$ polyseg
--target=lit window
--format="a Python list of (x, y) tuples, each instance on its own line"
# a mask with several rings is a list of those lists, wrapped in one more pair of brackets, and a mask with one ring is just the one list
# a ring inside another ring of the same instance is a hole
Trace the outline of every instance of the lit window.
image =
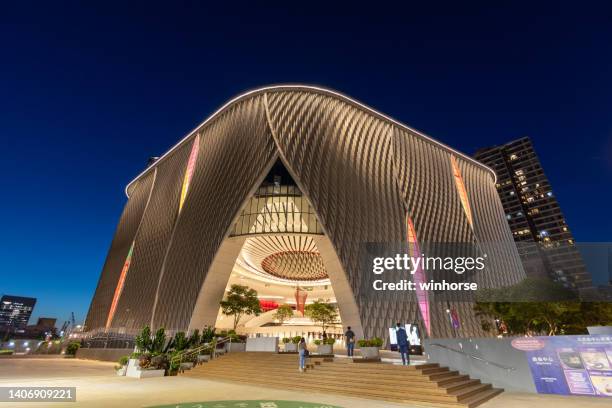
[(514, 196), (515, 194), (515, 192), (514, 191), (510, 191), (509, 194), (509, 195)]
[(510, 214), (507, 214), (506, 217), (509, 221), (512, 217)]
[(552, 191), (550, 191), (546, 193), (548, 197), (552, 197), (553, 195)]
[(516, 216), (519, 217), (523, 216), (523, 213), (519, 211), (519, 212), (516, 213)]
[(511, 154), (513, 155), (510, 155), (509, 159), (512, 161), (518, 159), (518, 156), (515, 154)]
[(516, 173), (515, 174), (518, 176), (522, 175), (524, 174), (523, 170), (518, 170), (514, 172)]
[(542, 237), (546, 237), (550, 234), (545, 230), (544, 230), (540, 232), (540, 236)]

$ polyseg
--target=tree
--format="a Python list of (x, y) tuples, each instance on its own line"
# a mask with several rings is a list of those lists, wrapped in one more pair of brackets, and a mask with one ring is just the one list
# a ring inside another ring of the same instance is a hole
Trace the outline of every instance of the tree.
[(261, 307), (255, 290), (243, 285), (233, 284), (225, 300), (221, 301), (220, 304), (223, 314), (229, 316), (233, 316), (233, 329), (235, 330), (240, 320), (243, 315), (253, 315), (258, 316), (261, 312)]
[[(547, 279), (528, 278), (517, 284), (506, 288), (484, 290), (478, 294), (475, 309), (477, 315), (484, 318), (497, 319), (505, 324), (510, 335), (527, 335), (544, 333), (549, 335), (564, 334), (583, 334), (587, 332), (587, 326), (600, 325), (606, 325), (612, 323), (612, 307), (607, 302), (580, 302), (573, 291)], [(493, 329), (494, 326), (483, 320), (483, 329)]]
[(277, 308), (275, 313), (273, 314), (273, 318), (279, 321), (280, 324), (282, 325), (284, 321), (285, 321), (293, 316), (293, 310), (291, 306), (287, 304), (282, 304)]
[(338, 314), (336, 306), (332, 304), (323, 302), (321, 299), (315, 301), (311, 304), (305, 306), (305, 315), (311, 319), (314, 323), (320, 325), (324, 333), (327, 327), (337, 322)]

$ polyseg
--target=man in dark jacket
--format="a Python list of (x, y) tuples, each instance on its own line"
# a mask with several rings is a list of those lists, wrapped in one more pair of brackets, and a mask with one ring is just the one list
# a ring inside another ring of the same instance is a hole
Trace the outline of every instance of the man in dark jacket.
[(409, 360), (409, 343), (407, 333), (404, 327), (398, 322), (396, 326), (396, 333), (397, 343), (402, 360), (403, 365), (409, 365), (410, 361)]
[(345, 334), (347, 351), (347, 355), (351, 358), (354, 354), (355, 336), (355, 335), (350, 326), (349, 325)]

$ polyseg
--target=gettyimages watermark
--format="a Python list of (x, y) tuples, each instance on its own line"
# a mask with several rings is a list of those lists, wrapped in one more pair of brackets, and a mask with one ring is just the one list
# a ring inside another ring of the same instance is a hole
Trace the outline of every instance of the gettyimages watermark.
[[(612, 244), (607, 243), (571, 244), (559, 244), (552, 248), (543, 248), (533, 242), (517, 243), (422, 243), (417, 247), (402, 243), (367, 243), (360, 246), (359, 281), (360, 297), (379, 298), (382, 302), (403, 300), (416, 301), (415, 294), (426, 292), (430, 300), (444, 302), (453, 301), (501, 301), (500, 292), (506, 302), (547, 301), (610, 301), (597, 287), (597, 278), (604, 282), (612, 281)], [(581, 274), (594, 278), (591, 290), (578, 290), (572, 279), (583, 279)], [(558, 259), (562, 257), (568, 258), (567, 267), (559, 263), (552, 265), (550, 259)], [(582, 269), (575, 266), (575, 258), (582, 261)]]
[(376, 290), (423, 290), (427, 291), (434, 290), (477, 290), (478, 286), (477, 282), (453, 282), (429, 280), (424, 279), (427, 271), (452, 271), (459, 275), (473, 271), (481, 271), (485, 269), (486, 253), (478, 257), (449, 257), (435, 256), (431, 257), (424, 254), (413, 256), (405, 254), (396, 254), (392, 257), (374, 257), (372, 261), (372, 274), (379, 275), (391, 271), (400, 271), (412, 275), (412, 280), (402, 279), (397, 282), (386, 282), (381, 279), (374, 279), (372, 287)]

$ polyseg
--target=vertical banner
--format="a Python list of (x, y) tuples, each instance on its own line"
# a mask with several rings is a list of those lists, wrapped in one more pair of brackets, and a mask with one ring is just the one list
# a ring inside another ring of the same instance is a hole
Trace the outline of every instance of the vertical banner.
[[(431, 335), (431, 326), (429, 308), (429, 296), (427, 290), (421, 289), (421, 284), (426, 282), (427, 280), (425, 272), (419, 264), (413, 276), (413, 281), (415, 285), (415, 290), (420, 312), (428, 335)], [(408, 252), (410, 257), (420, 257), (422, 256), (417, 237), (415, 228), (412, 220), (407, 213), (406, 218), (406, 228), (407, 234)]]
[(194, 140), (190, 154), (188, 160), (187, 167), (185, 173), (181, 191), (179, 206), (179, 214), (181, 211), (183, 206), (186, 199), (191, 179), (194, 171), (199, 149), (199, 135), (197, 135)]
[(134, 242), (132, 242), (122, 269), (120, 275), (114, 294), (106, 324), (106, 329), (110, 328), (116, 309), (125, 281), (131, 262), (134, 246)]
[(472, 213), (467, 192), (464, 181), (463, 179), (455, 156), (451, 155), (451, 164), (458, 194), (459, 194), (460, 200), (469, 224), (472, 229), (474, 228), (473, 223)]
[(569, 395), (585, 395), (607, 397), (612, 397), (612, 336), (607, 335), (593, 336), (559, 336), (524, 338), (520, 338), (512, 340), (512, 347), (524, 351), (528, 361), (536, 389), (539, 393)]

